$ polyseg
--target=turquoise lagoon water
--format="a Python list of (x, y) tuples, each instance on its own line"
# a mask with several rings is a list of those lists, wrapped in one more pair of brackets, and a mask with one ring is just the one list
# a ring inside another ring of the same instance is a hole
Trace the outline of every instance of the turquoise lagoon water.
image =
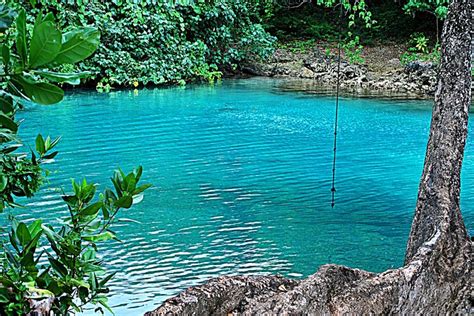
[[(86, 178), (102, 187), (109, 186), (109, 178), (115, 168), (129, 169), (140, 164), (144, 166), (144, 180), (154, 184), (142, 202), (122, 215), (140, 223), (118, 223), (116, 230), (123, 243), (114, 242), (102, 247), (103, 255), (109, 269), (119, 271), (111, 284), (110, 302), (117, 315), (138, 315), (155, 307), (165, 299), (190, 286), (202, 283), (209, 278), (225, 274), (260, 274), (275, 273), (298, 278), (314, 273), (321, 264), (334, 263), (376, 271), (401, 266), (411, 221), (429, 128), (431, 101), (410, 101), (344, 97), (341, 104), (337, 181), (337, 201), (334, 210), (330, 206), (330, 190), (334, 101), (332, 97), (295, 92), (285, 92), (281, 89), (282, 81), (259, 79), (225, 81), (222, 85), (131, 91), (120, 91), (104, 94), (89, 92), (72, 93), (58, 106), (35, 106), (22, 113), (22, 138), (32, 144), (36, 132), (62, 137), (56, 162), (48, 166), (54, 173), (37, 197), (27, 202), (29, 213), (20, 215), (24, 219), (39, 217), (54, 223), (66, 214), (57, 189), (69, 190), (70, 178)], [(469, 140), (463, 173), (462, 207), (467, 227), (474, 227), (474, 147)]]

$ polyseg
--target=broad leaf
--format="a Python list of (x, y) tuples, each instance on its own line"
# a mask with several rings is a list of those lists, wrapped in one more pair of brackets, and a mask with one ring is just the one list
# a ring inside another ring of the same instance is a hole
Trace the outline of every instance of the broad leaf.
[(90, 27), (86, 27), (81, 29), (72, 31), (65, 34), (63, 38), (63, 43), (58, 54), (55, 59), (55, 62), (62, 64), (73, 64), (82, 60), (83, 60), (93, 54), (99, 45), (100, 38), (100, 34), (98, 30)]
[(41, 230), (42, 232), (42, 220), (35, 220), (35, 221), (31, 223), (28, 227), (28, 228), (30, 232), (31, 236), (36, 236)]
[(38, 134), (35, 141), (36, 150), (38, 153), (43, 154), (45, 153), (45, 145), (44, 140), (41, 134)]
[(30, 68), (36, 68), (43, 65), (49, 63), (55, 59), (59, 52), (61, 48), (61, 33), (55, 26), (52, 22), (48, 21), (39, 24), (34, 30), (30, 46), (29, 64)]
[(42, 231), (40, 230), (34, 235), (30, 233), (30, 236), (32, 236), (32, 238), (24, 248), (23, 253), (25, 254), (29, 252), (33, 249), (37, 249), (36, 248), (38, 245), (39, 240), (42, 234)]
[(133, 198), (129, 195), (124, 195), (116, 201), (115, 201), (114, 205), (115, 207), (126, 208), (130, 208), (133, 203)]
[(0, 115), (0, 126), (9, 130), (13, 132), (14, 133), (16, 133), (18, 129), (18, 125), (9, 117), (3, 114), (3, 113), (1, 114)]
[(26, 14), (24, 9), (22, 9), (19, 13), (16, 22), (17, 33), (16, 40), (16, 45), (17, 51), (21, 61), (22, 65), (26, 65), (28, 61), (27, 60), (27, 53), (26, 30)]
[(14, 81), (20, 85), (23, 88), (22, 91), (31, 101), (41, 104), (47, 105), (57, 103), (63, 99), (64, 95), (64, 91), (60, 88), (54, 85), (44, 82), (38, 83), (30, 80), (23, 77), (17, 76)]
[(18, 239), (19, 239), (21, 245), (23, 246), (27, 245), (30, 240), (31, 240), (31, 236), (27, 226), (24, 223), (20, 222), (16, 230), (16, 234)]
[(13, 105), (13, 101), (11, 97), (5, 96), (0, 96), (0, 112), (2, 112), (5, 114), (9, 114), (13, 113), (14, 109)]
[(95, 203), (90, 205), (82, 210), (79, 214), (79, 215), (83, 216), (87, 216), (96, 215), (101, 208), (103, 204), (102, 202), (97, 202)]

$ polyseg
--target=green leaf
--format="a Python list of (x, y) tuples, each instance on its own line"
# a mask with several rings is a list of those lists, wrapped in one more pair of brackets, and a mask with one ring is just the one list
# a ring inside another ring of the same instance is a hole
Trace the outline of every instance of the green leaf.
[[(33, 286), (29, 287), (28, 286), (28, 290), (32, 293), (39, 294), (40, 298), (54, 297), (54, 293), (51, 292), (51, 291), (43, 289), (40, 289)], [(36, 297), (35, 299), (37, 299)]]
[(0, 111), (4, 113), (5, 114), (11, 114), (14, 112), (13, 101), (11, 97), (5, 96), (0, 96)]
[(91, 73), (91, 72), (68, 73), (61, 73), (49, 71), (45, 71), (41, 70), (43, 71), (35, 71), (33, 72), (44, 78), (55, 82), (62, 83), (64, 82), (72, 85), (76, 85), (80, 84), (80, 79), (89, 77)]
[(53, 269), (57, 272), (63, 277), (67, 276), (68, 272), (66, 267), (59, 261), (51, 257), (48, 259)]
[(3, 114), (0, 114), (0, 126), (5, 128), (8, 129), (14, 133), (16, 133), (18, 129), (18, 125), (9, 117)]
[(99, 45), (100, 39), (100, 33), (96, 28), (86, 27), (81, 29), (75, 30), (64, 34), (63, 39), (63, 43), (57, 56), (54, 61), (61, 64), (73, 64), (83, 60), (93, 54)]
[(10, 300), (5, 296), (1, 294), (0, 295), (0, 303), (9, 303)]
[(53, 13), (49, 12), (42, 18), (42, 22), (47, 22), (47, 21), (55, 23), (54, 22), (54, 17)]
[(38, 83), (25, 78), (20, 76), (16, 76), (14, 81), (20, 85), (23, 89), (24, 94), (32, 101), (40, 104), (47, 105), (57, 103), (63, 99), (64, 95), (64, 91), (60, 88), (54, 85), (48, 83), (42, 82)]
[(42, 158), (46, 160), (51, 159), (52, 159), (60, 152), (56, 151), (54, 152), (53, 152), (49, 154), (43, 156)]
[(104, 307), (113, 315), (115, 315), (111, 308), (108, 306), (107, 302), (107, 298), (105, 297), (98, 297), (100, 298), (96, 299), (97, 302)]
[(4, 175), (0, 175), (0, 192), (2, 192), (6, 187), (8, 183), (8, 178)]
[(18, 226), (16, 230), (16, 234), (18, 239), (19, 239), (20, 243), (22, 246), (26, 246), (31, 239), (31, 236), (27, 226), (22, 221)]
[(22, 66), (27, 65), (27, 58), (28, 60), (27, 53), (26, 30), (26, 14), (24, 9), (21, 9), (17, 17), (16, 22), (17, 33), (16, 40), (16, 46), (20, 59)]
[(95, 259), (96, 255), (96, 251), (92, 248), (88, 248), (82, 255), (82, 259), (86, 261), (88, 261), (94, 259)]
[(142, 175), (143, 171), (143, 170), (142, 166), (139, 166), (135, 172), (135, 179), (136, 183), (138, 183)]
[(42, 220), (35, 220), (35, 221), (31, 223), (28, 227), (29, 231), (31, 235), (31, 236), (35, 236), (42, 230), (41, 225), (42, 227)]
[(88, 285), (85, 281), (77, 279), (72, 278), (70, 281), (70, 283), (78, 287), (90, 288), (89, 287), (89, 283)]
[(136, 187), (136, 183), (135, 176), (133, 173), (131, 173), (127, 175), (127, 176), (124, 180), (126, 186), (125, 190), (129, 193), (133, 193)]
[(56, 139), (52, 141), (49, 147), (49, 150), (53, 148), (57, 145), (61, 138), (62, 137), (57, 137)]
[(13, 233), (10, 233), (9, 235), (9, 239), (11, 244), (18, 253), (20, 253), (21, 252), (18, 246), (18, 245), (17, 241)]
[(114, 277), (117, 272), (114, 272), (110, 274), (105, 277), (101, 280), (99, 281), (99, 285), (102, 287), (104, 287), (106, 284), (108, 282)]
[(24, 248), (23, 253), (24, 254), (28, 253), (29, 252), (33, 249), (34, 249), (38, 246), (38, 242), (42, 234), (42, 231), (38, 231), (34, 236)]
[(2, 58), (5, 69), (6, 74), (8, 71), (10, 60), (10, 50), (7, 44), (3, 44), (2, 47)]
[(102, 208), (102, 212), (104, 220), (108, 220), (110, 218), (110, 214), (109, 210), (108, 210), (106, 205), (104, 204)]
[(108, 231), (105, 232), (100, 234), (95, 235), (85, 236), (83, 238), (85, 241), (100, 242), (109, 240), (114, 239), (117, 237), (112, 233)]
[(133, 203), (133, 198), (129, 195), (124, 195), (116, 201), (115, 201), (114, 205), (115, 207), (124, 208), (130, 208)]
[(14, 144), (7, 146), (1, 149), (0, 152), (4, 154), (8, 154), (13, 152), (19, 148), (22, 147), (22, 144)]
[(96, 215), (103, 205), (103, 202), (97, 202), (95, 203), (90, 205), (85, 208), (81, 211), (80, 211), (79, 215), (83, 216), (87, 216)]
[(30, 47), (29, 62), (30, 68), (35, 68), (49, 63), (55, 59), (59, 52), (61, 48), (61, 33), (56, 28), (52, 22), (48, 21), (41, 23), (36, 27), (34, 29)]
[(20, 257), (20, 263), (23, 268), (24, 268), (28, 271), (33, 271), (35, 270), (34, 265), (34, 257), (32, 252), (22, 252), (21, 256)]
[(143, 192), (152, 186), (152, 184), (146, 184), (141, 186), (140, 186), (134, 190), (132, 194), (135, 195), (137, 195)]
[(40, 134), (38, 135), (37, 135), (35, 143), (36, 147), (36, 150), (39, 154), (43, 155), (45, 152), (45, 143), (43, 138), (41, 134)]

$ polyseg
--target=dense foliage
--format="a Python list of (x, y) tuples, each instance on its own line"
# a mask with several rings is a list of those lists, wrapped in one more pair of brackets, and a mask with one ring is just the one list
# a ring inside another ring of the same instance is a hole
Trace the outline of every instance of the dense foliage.
[(341, 19), (339, 8), (321, 6), (311, 3), (302, 6), (294, 9), (289, 9), (283, 6), (275, 6), (270, 17), (266, 20), (265, 27), (269, 32), (280, 40), (285, 41), (297, 38), (304, 39), (313, 39), (317, 41), (327, 41), (331, 42), (339, 40), (339, 33), (342, 28), (343, 37), (350, 31), (359, 35), (364, 44), (371, 44), (375, 42), (382, 42), (390, 41), (403, 42), (409, 39), (413, 33), (421, 32), (429, 34), (435, 34), (436, 28), (434, 16), (421, 13), (415, 16), (409, 13), (415, 12), (405, 10), (403, 5), (393, 1), (384, 0), (372, 2), (367, 8), (371, 13), (370, 17), (375, 21), (368, 29), (363, 24), (357, 22), (349, 28), (348, 13), (345, 9)]
[[(73, 312), (80, 312), (86, 304), (98, 305), (97, 310), (109, 309), (105, 295), (108, 291), (107, 283), (114, 275), (107, 275), (97, 254), (99, 243), (116, 238), (110, 226), (116, 221), (119, 210), (130, 208), (134, 202), (141, 200), (143, 191), (150, 185), (138, 185), (143, 170), (139, 168), (127, 175), (117, 170), (112, 179), (114, 190), (107, 189), (94, 201), (96, 186), (85, 181), (72, 183), (73, 192), (62, 196), (69, 214), (57, 228), (40, 220), (28, 221), (18, 221), (10, 214), (10, 227), (6, 229), (8, 239), (0, 240), (0, 315), (25, 315), (34, 310), (40, 310), (45, 314), (67, 315)], [(18, 137), (19, 122), (15, 120), (15, 112), (28, 102), (43, 104), (53, 104), (62, 100), (64, 92), (57, 84), (65, 83), (76, 84), (88, 74), (83, 72), (61, 73), (49, 70), (65, 64), (72, 65), (80, 62), (95, 52), (99, 43), (99, 31), (91, 27), (76, 28), (64, 33), (57, 28), (53, 14), (38, 14), (32, 25), (28, 25), (26, 12), (21, 10), (17, 13), (4, 6), (0, 6), (1, 58), (0, 77), (0, 212), (19, 206), (16, 201), (17, 197), (31, 197), (42, 183), (43, 177), (41, 164), (54, 158), (58, 152), (51, 152), (60, 139), (44, 138), (38, 134), (35, 143), (36, 154), (32, 151), (30, 156), (21, 151), (22, 144)]]
[(198, 78), (210, 80), (220, 77), (222, 71), (232, 70), (242, 61), (248, 58), (264, 58), (271, 53), (275, 39), (267, 33), (259, 23), (261, 6), (258, 2), (249, 0), (205, 2), (197, 1), (193, 4), (186, 2), (175, 4), (170, 1), (70, 1), (42, 0), (32, 5), (27, 1), (22, 1), (22, 5), (33, 14), (46, 10), (55, 13), (63, 29), (67, 30), (77, 27), (93, 26), (99, 30), (102, 36), (101, 45), (93, 57), (77, 65), (77, 71), (91, 71), (95, 80), (104, 84), (127, 86), (170, 83), (182, 83)]

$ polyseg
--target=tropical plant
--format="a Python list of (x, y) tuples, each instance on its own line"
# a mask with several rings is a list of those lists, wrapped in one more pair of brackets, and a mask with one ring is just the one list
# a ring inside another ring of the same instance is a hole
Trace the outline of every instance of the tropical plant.
[(344, 51), (345, 56), (349, 61), (351, 63), (356, 64), (360, 64), (365, 62), (365, 60), (362, 55), (363, 51), (363, 47), (360, 43), (360, 39), (359, 36), (353, 36), (355, 37), (351, 38), (342, 45), (342, 47)]
[[(13, 218), (9, 236), (9, 242), (2, 245), (2, 262), (0, 278), (0, 308), (5, 315), (25, 315), (42, 305), (47, 305), (46, 310), (58, 315), (67, 315), (74, 312), (81, 312), (87, 304), (101, 305), (95, 309), (102, 312), (102, 306), (111, 312), (106, 295), (109, 291), (107, 284), (114, 274), (107, 274), (103, 266), (103, 260), (97, 256), (98, 246), (102, 243), (117, 238), (110, 226), (117, 221), (117, 215), (121, 209), (129, 209), (133, 203), (141, 200), (143, 191), (147, 189), (149, 185), (138, 186), (142, 171), (141, 167), (128, 174), (116, 170), (112, 180), (115, 190), (106, 189), (100, 196), (98, 200), (94, 201), (96, 186), (85, 181), (72, 183), (73, 193), (62, 196), (69, 212), (59, 229), (37, 220), (30, 223), (20, 222)], [(47, 244), (47, 251), (43, 248)]]
[(430, 48), (429, 40), (424, 34), (416, 33), (411, 36), (407, 50), (401, 55), (400, 60), (402, 65), (406, 65), (410, 62), (417, 61), (427, 61), (431, 62), (438, 63), (440, 59), (440, 46), (438, 42)]
[[(58, 228), (39, 221), (27, 222), (19, 221), (10, 215), (10, 228), (5, 229), (8, 233), (8, 240), (2, 240), (0, 256), (0, 315), (25, 315), (34, 310), (45, 309), (45, 313), (64, 315), (82, 310), (87, 303), (99, 305), (98, 310), (109, 309), (105, 295), (108, 291), (107, 284), (114, 274), (106, 275), (102, 263), (96, 253), (101, 242), (116, 238), (110, 227), (116, 221), (119, 210), (130, 208), (134, 202), (140, 201), (143, 192), (150, 185), (138, 186), (143, 169), (139, 168), (127, 175), (118, 170), (112, 179), (114, 191), (107, 189), (94, 201), (96, 187), (84, 180), (80, 183), (73, 182), (73, 193), (62, 195), (69, 214)], [(57, 84), (77, 84), (89, 74), (85, 72), (58, 72), (50, 69), (66, 69), (92, 55), (99, 45), (99, 33), (97, 29), (88, 27), (78, 28), (63, 33), (56, 27), (53, 14), (37, 14), (32, 26), (28, 24), (25, 10), (20, 9), (17, 14), (6, 6), (0, 6), (0, 23), (2, 60), (0, 71), (0, 209), (19, 207), (16, 197), (32, 197), (44, 180), (41, 164), (54, 159), (58, 152), (51, 152), (60, 140), (38, 135), (35, 142), (35, 151), (29, 156), (20, 150), (23, 146), (18, 136), (19, 122), (15, 120), (16, 111), (28, 103), (53, 104), (63, 100), (64, 92)]]

